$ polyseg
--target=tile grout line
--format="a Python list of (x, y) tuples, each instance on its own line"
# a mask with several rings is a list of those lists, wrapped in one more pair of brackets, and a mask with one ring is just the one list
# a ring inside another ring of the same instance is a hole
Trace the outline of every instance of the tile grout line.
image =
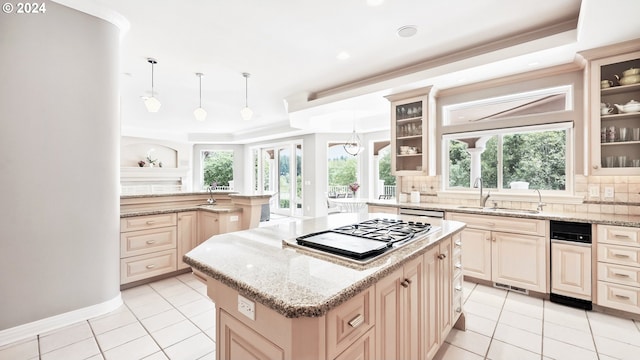
[(496, 320), (496, 325), (494, 328), (490, 338), (489, 345), (487, 348), (484, 359), (486, 360), (488, 359), (488, 355), (490, 351), (498, 325), (499, 325), (500, 319), (504, 310), (504, 307), (506, 303), (508, 297), (509, 291), (506, 291), (506, 292), (503, 303), (502, 304), (498, 318)]
[[(101, 354), (104, 359), (104, 353), (100, 344), (97, 339), (97, 336), (94, 329), (93, 328), (88, 318), (86, 321), (93, 336), (93, 338), (98, 348), (100, 356)], [(91, 355), (94, 356), (96, 355)]]

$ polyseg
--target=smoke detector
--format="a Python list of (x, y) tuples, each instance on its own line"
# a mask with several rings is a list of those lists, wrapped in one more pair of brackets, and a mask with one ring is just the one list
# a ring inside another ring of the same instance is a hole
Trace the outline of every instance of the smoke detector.
[(397, 29), (397, 35), (400, 37), (406, 38), (414, 36), (417, 32), (418, 30), (416, 25), (406, 25)]

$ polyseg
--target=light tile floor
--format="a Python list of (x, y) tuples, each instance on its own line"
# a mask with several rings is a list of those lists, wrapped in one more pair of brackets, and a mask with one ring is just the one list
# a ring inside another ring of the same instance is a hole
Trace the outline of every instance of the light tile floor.
[[(12, 344), (0, 347), (0, 360), (113, 359), (171, 359), (204, 360), (215, 359), (215, 306), (206, 296), (206, 287), (190, 273), (123, 291), (124, 305), (114, 312)], [(579, 310), (511, 292), (466, 282), (464, 286), (467, 331), (453, 330), (436, 357), (437, 360), (468, 360), (481, 359), (504, 360), (539, 360), (640, 359), (640, 323), (599, 313)]]

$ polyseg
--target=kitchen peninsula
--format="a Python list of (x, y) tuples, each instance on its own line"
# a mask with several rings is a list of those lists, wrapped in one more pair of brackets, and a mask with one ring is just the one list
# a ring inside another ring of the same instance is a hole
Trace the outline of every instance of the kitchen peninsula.
[(189, 266), (182, 261), (183, 255), (207, 239), (214, 235), (258, 227), (262, 205), (268, 204), (271, 195), (242, 195), (226, 191), (135, 195), (120, 196), (120, 281), (122, 290), (181, 272), (189, 271)]
[(422, 220), (410, 216), (381, 214), (337, 214), (329, 216), (213, 236), (185, 255), (183, 260), (207, 278), (208, 294), (216, 304), (217, 359), (251, 359), (255, 358), (304, 359), (432, 358), (455, 323), (464, 328), (462, 304), (459, 234), (465, 225), (457, 221), (435, 220), (431, 231), (365, 265), (356, 264), (289, 245), (289, 240), (305, 235), (376, 218), (385, 218), (418, 221)]

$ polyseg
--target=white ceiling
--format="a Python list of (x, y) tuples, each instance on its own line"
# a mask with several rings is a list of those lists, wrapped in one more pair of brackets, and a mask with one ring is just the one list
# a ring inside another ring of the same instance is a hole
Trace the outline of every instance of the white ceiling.
[[(131, 24), (122, 41), (121, 117), (122, 135), (194, 142), (243, 143), (310, 132), (333, 131), (350, 132), (354, 123), (360, 132), (384, 129), (389, 126), (389, 105), (382, 95), (427, 85), (444, 88), (573, 61), (576, 51), (640, 37), (636, 16), (640, 11), (640, 1), (634, 0), (439, 0), (386, 0), (378, 7), (367, 6), (367, 0), (236, 0), (232, 1), (210, 0), (171, 1), (167, 0), (86, 0), (121, 14)], [(162, 106), (158, 113), (147, 113), (141, 98), (150, 94), (151, 72), (147, 57), (156, 57), (155, 90)], [(202, 105), (208, 113), (206, 122), (196, 122), (192, 111), (198, 106), (198, 79), (195, 72), (205, 73), (202, 82)], [(242, 121), (239, 111), (245, 104), (245, 84), (242, 72), (249, 72), (249, 105), (255, 113), (251, 121)], [(410, 38), (398, 38), (395, 30), (404, 25), (418, 25), (418, 34)], [(352, 56), (346, 61), (335, 57), (344, 50)], [(73, 7), (74, 1), (61, 1)]]

